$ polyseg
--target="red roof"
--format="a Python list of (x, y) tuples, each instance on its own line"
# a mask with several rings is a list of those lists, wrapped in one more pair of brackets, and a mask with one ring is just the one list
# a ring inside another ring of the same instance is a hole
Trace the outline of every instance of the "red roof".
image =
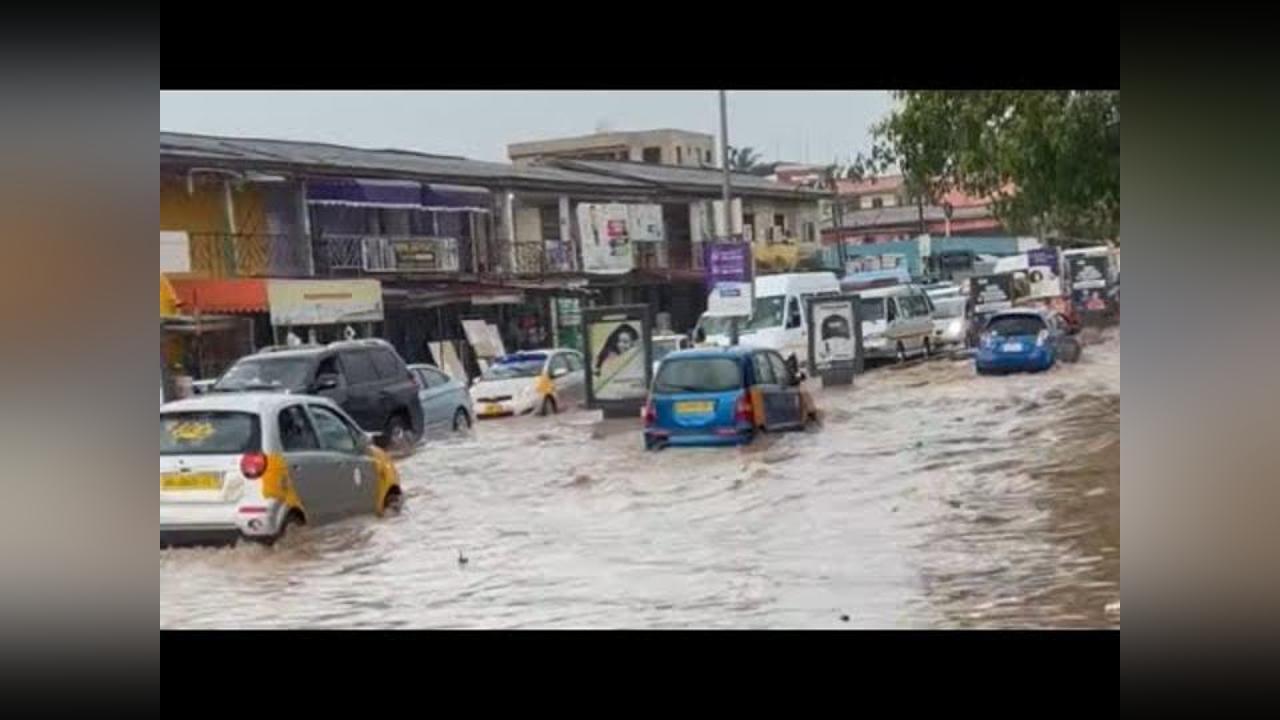
[(895, 192), (903, 187), (904, 181), (902, 175), (892, 175), (875, 178), (870, 178), (859, 181), (845, 180), (837, 180), (837, 189), (839, 195), (861, 195), (876, 192)]
[(264, 313), (268, 311), (268, 299), (266, 281), (261, 279), (228, 279), (170, 278), (171, 283), (178, 297), (179, 304), (184, 314), (193, 314), (198, 308), (201, 313), (223, 314), (242, 313)]

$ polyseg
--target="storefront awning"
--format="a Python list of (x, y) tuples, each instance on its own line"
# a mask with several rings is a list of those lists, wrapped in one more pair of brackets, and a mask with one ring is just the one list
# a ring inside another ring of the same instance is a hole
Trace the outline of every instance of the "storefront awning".
[(172, 278), (171, 282), (183, 315), (192, 315), (196, 312), (219, 314), (245, 314), (266, 313), (268, 309), (267, 281), (260, 279), (228, 279)]
[(489, 212), (490, 198), (488, 191), (458, 186), (440, 185), (428, 185), (407, 181), (377, 180), (352, 180), (309, 181), (307, 187), (307, 200), (310, 204), (361, 207), (372, 207), (464, 212)]

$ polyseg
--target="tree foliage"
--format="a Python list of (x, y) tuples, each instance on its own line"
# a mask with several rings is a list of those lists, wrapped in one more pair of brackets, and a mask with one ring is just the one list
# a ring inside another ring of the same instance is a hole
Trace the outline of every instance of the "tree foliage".
[(758, 167), (763, 157), (750, 146), (739, 148), (730, 145), (728, 146), (729, 166), (730, 170), (737, 172), (750, 172)]
[(1118, 236), (1120, 208), (1119, 157), (1119, 91), (902, 91), (894, 94), (900, 106), (872, 129), (874, 143), (870, 155), (860, 155), (849, 172), (854, 179), (885, 172), (896, 166), (903, 174), (908, 194), (934, 204), (948, 191), (956, 188), (974, 196), (993, 196), (993, 212), (1013, 231), (1115, 240)]

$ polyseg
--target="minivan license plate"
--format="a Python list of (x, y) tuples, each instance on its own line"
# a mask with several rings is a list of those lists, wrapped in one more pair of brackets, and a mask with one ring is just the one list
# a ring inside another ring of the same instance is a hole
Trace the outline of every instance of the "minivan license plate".
[(1007, 352), (1021, 352), (1023, 349), (1023, 345), (1020, 343), (1006, 343), (1002, 345), (1002, 351)]
[(714, 407), (712, 401), (686, 401), (676, 403), (675, 408), (677, 414), (703, 414), (712, 412)]

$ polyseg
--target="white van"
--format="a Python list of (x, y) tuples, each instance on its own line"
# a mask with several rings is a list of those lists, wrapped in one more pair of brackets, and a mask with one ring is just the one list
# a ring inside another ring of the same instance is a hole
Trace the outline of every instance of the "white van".
[[(756, 276), (754, 283), (754, 302), (752, 318), (739, 321), (739, 344), (776, 350), (786, 359), (794, 357), (802, 368), (808, 363), (808, 334), (807, 315), (802, 302), (814, 297), (841, 295), (840, 283), (833, 272), (790, 273)], [(698, 329), (706, 335), (701, 340), (702, 344), (729, 345), (730, 318), (705, 315), (698, 322)]]
[(910, 356), (928, 356), (934, 350), (933, 333), (932, 304), (924, 290), (913, 283), (865, 290), (859, 293), (864, 352), (867, 358), (894, 358), (900, 361)]

